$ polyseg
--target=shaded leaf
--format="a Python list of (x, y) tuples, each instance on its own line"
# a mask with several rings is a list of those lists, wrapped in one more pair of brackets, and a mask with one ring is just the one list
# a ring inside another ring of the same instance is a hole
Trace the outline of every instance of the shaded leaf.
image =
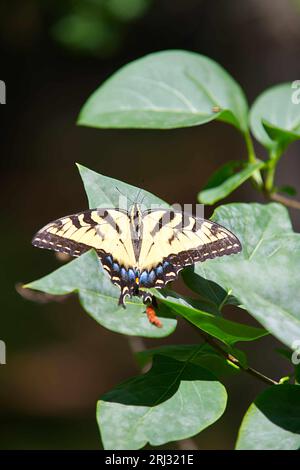
[(169, 357), (179, 361), (186, 361), (191, 357), (190, 362), (210, 370), (216, 377), (221, 378), (229, 374), (237, 373), (240, 369), (225, 359), (226, 358), (217, 353), (212, 347), (207, 344), (204, 344), (200, 346), (196, 344), (191, 344), (189, 345), (184, 345), (164, 346), (152, 349), (149, 349), (137, 352), (136, 355), (139, 365), (143, 367), (152, 360), (155, 355), (161, 355)]
[(215, 309), (209, 308), (203, 309), (209, 313), (220, 314), (222, 309), (226, 305), (235, 305), (241, 307), (240, 303), (235, 297), (231, 295), (231, 288), (227, 291), (220, 286), (214, 282), (204, 278), (198, 275), (195, 271), (194, 266), (190, 266), (182, 271), (182, 277), (185, 283), (188, 287), (199, 295), (201, 300), (207, 304), (205, 305), (212, 305)]
[(297, 193), (297, 191), (295, 187), (288, 185), (283, 185), (278, 188), (278, 192), (286, 194), (290, 196), (295, 196)]
[(193, 126), (205, 123), (215, 119), (227, 122), (235, 126), (244, 133), (248, 127), (248, 110), (245, 97), (240, 87), (228, 73), (213, 60), (195, 53), (177, 50), (173, 50), (150, 54), (127, 65), (119, 70), (93, 93), (81, 110), (78, 122), (81, 125), (104, 128), (155, 128), (166, 129)]
[(248, 410), (242, 422), (239, 433), (236, 448), (240, 450), (295, 450), (300, 448), (300, 387), (297, 385), (284, 384), (274, 386), (262, 392)]
[(267, 331), (261, 328), (257, 328), (231, 321), (215, 315), (193, 308), (182, 299), (173, 295), (169, 295), (162, 291), (157, 293), (158, 298), (173, 311), (180, 315), (197, 327), (212, 336), (218, 339), (227, 345), (231, 346), (240, 341), (252, 341), (268, 334)]
[(147, 442), (155, 446), (189, 437), (198, 433), (216, 421), (224, 412), (227, 398), (225, 388), (206, 370), (190, 362), (191, 358), (184, 363), (165, 356), (155, 356), (151, 370), (145, 374), (128, 380), (103, 396), (97, 407), (97, 418), (104, 448), (117, 450), (138, 449), (145, 446)]
[[(264, 162), (248, 163), (236, 161), (232, 161), (227, 163), (216, 172), (209, 181), (207, 185), (198, 195), (198, 199), (200, 203), (211, 205), (215, 204), (218, 201), (226, 197), (230, 194), (247, 180), (258, 170), (264, 166)], [(240, 171), (236, 170), (240, 169)]]
[(196, 264), (195, 271), (198, 275), (219, 284), (224, 290), (233, 294), (254, 318), (255, 318), (270, 332), (281, 341), (291, 348), (295, 340), (300, 338), (300, 314), (299, 310), (300, 298), (300, 273), (299, 269), (300, 259), (300, 235), (293, 232), (287, 210), (281, 205), (274, 203), (263, 205), (255, 203), (251, 204), (232, 204), (220, 207), (214, 213), (213, 220), (233, 231), (240, 240), (243, 248), (241, 253)]

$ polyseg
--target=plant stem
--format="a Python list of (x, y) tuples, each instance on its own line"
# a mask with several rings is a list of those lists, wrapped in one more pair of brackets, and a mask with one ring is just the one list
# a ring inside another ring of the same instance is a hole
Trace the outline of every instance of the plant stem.
[(294, 200), (286, 197), (277, 193), (272, 193), (267, 195), (269, 199), (280, 203), (287, 207), (300, 210), (300, 201)]
[(226, 351), (209, 335), (203, 332), (200, 332), (200, 333), (208, 344), (210, 345), (222, 355), (230, 362), (236, 366), (237, 366), (242, 370), (250, 375), (255, 377), (259, 380), (269, 385), (277, 385), (280, 383), (268, 377), (256, 370), (250, 367), (245, 368), (240, 364), (239, 360), (230, 354)]
[(286, 197), (275, 192), (274, 180), (277, 164), (282, 154), (282, 148), (278, 148), (270, 151), (270, 157), (267, 163), (267, 170), (266, 174), (265, 183), (264, 193), (266, 198), (280, 203), (287, 207), (300, 210), (300, 201), (294, 200)]
[(252, 140), (249, 131), (248, 131), (244, 133), (244, 135), (248, 153), (248, 159), (250, 163), (256, 163), (256, 157)]
[[(255, 163), (258, 161), (257, 160), (251, 136), (249, 131), (244, 132), (244, 136), (247, 148), (248, 155), (248, 159), (249, 163)], [(259, 170), (257, 170), (253, 173), (252, 177), (255, 183), (258, 188), (262, 188), (263, 184), (263, 182), (261, 174)]]
[(270, 151), (270, 157), (267, 163), (267, 169), (265, 183), (265, 189), (268, 195), (275, 191), (274, 190), (274, 180), (277, 164), (281, 155), (281, 152), (279, 148)]

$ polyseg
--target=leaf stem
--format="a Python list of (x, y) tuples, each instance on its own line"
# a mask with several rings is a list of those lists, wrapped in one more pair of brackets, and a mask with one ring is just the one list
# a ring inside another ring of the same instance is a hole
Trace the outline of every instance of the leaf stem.
[(203, 332), (198, 331), (208, 344), (211, 346), (223, 356), (227, 359), (226, 360), (237, 366), (243, 371), (263, 382), (269, 385), (278, 385), (278, 382), (266, 376), (260, 372), (255, 369), (250, 367), (246, 367), (246, 368), (242, 366), (237, 358), (230, 354), (226, 351), (209, 335)]
[[(246, 144), (248, 155), (248, 159), (249, 163), (255, 163), (258, 161), (257, 160), (250, 132), (248, 130), (244, 132), (244, 136)], [(263, 182), (260, 170), (256, 170), (253, 174), (252, 177), (255, 183), (258, 188), (262, 188), (263, 186)]]

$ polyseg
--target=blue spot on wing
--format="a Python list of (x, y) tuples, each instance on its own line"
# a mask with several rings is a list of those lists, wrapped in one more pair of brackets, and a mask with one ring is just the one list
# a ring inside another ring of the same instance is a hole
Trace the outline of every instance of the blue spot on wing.
[(121, 269), (121, 277), (125, 282), (127, 279), (127, 272), (125, 268), (123, 266)]
[(113, 263), (113, 270), (117, 272), (120, 270), (120, 267), (118, 263)]
[(156, 273), (158, 276), (162, 274), (163, 274), (163, 268), (160, 264), (156, 269)]
[(130, 281), (134, 281), (135, 279), (135, 274), (134, 270), (130, 268), (128, 271), (128, 277)]
[(109, 255), (108, 254), (105, 258), (105, 261), (109, 264), (111, 265), (113, 260), (112, 261), (112, 257)]
[(145, 287), (148, 283), (148, 273), (147, 271), (143, 271), (140, 276), (140, 283), (141, 285), (145, 285)]
[(151, 270), (148, 277), (148, 283), (151, 284), (155, 281), (156, 277), (155, 271), (153, 270)]

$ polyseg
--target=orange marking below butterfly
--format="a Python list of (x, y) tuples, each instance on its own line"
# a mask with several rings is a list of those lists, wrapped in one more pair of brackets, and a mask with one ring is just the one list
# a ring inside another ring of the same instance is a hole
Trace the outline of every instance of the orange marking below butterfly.
[(157, 327), (161, 328), (163, 326), (161, 322), (157, 316), (155, 311), (153, 305), (148, 305), (146, 308), (146, 312), (149, 322)]

